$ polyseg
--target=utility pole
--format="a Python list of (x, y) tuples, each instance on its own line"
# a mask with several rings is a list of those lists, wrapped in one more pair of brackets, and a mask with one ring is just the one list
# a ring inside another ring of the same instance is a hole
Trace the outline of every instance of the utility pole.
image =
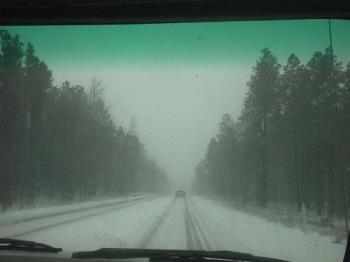
[(340, 174), (342, 186), (342, 190), (343, 206), (345, 224), (346, 234), (350, 233), (349, 232), (348, 213), (347, 207), (348, 205), (347, 194), (347, 184), (348, 184), (347, 180), (345, 176), (343, 165), (341, 153), (341, 135), (339, 122), (338, 103), (338, 90), (337, 85), (335, 82), (334, 58), (333, 47), (333, 40), (331, 23), (331, 19), (328, 19), (329, 40), (330, 44), (332, 64), (332, 82), (334, 90), (334, 102), (335, 110), (336, 132), (336, 157), (338, 165), (338, 171)]

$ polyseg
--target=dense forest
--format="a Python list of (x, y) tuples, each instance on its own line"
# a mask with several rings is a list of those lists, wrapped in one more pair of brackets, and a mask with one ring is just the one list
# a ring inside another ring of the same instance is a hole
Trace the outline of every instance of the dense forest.
[(269, 49), (263, 49), (260, 57), (253, 68), (241, 115), (236, 121), (229, 114), (225, 114), (220, 122), (218, 135), (210, 140), (205, 157), (197, 166), (193, 189), (196, 193), (217, 197), (241, 206), (254, 205), (264, 209), (279, 204), (293, 206), (302, 213), (306, 210), (311, 210), (321, 218), (327, 220), (338, 217), (347, 222), (347, 212), (350, 207), (350, 63), (345, 67), (338, 61), (331, 48), (327, 48), (324, 52), (315, 52), (307, 63), (303, 64), (295, 54), (291, 54), (283, 67), (278, 63), (277, 59)]
[(103, 89), (100, 81), (94, 79), (89, 88), (64, 82), (61, 86), (54, 86), (52, 73), (46, 64), (36, 56), (33, 45), (29, 43), (24, 45), (18, 36), (12, 36), (9, 32), (2, 30), (0, 34), (1, 48), (0, 59), (0, 205), (3, 211), (16, 204), (21, 205), (32, 205), (35, 200), (42, 197), (62, 201), (70, 201), (74, 199), (87, 199), (97, 195), (102, 196), (113, 196), (138, 192), (163, 193), (169, 191), (169, 184), (165, 172), (153, 160), (148, 158), (133, 126), (127, 131), (114, 123), (103, 98)]

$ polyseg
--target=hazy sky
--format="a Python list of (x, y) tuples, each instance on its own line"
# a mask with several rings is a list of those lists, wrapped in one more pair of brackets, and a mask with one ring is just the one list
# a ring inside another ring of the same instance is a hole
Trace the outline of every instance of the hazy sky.
[[(311, 57), (314, 51), (322, 50), (329, 45), (327, 20), (308, 20), (306, 21), (232, 22), (174, 24), (142, 25), (84, 26), (70, 26), (6, 27), (9, 31), (20, 35), (23, 42), (32, 41), (39, 57), (45, 61), (53, 72), (55, 84), (68, 80), (73, 84), (88, 86), (93, 77), (100, 77), (106, 90), (106, 99), (116, 122), (128, 128), (132, 116), (136, 117), (138, 133), (144, 143), (149, 155), (155, 158), (161, 167), (165, 168), (173, 184), (174, 189), (188, 187), (194, 174), (194, 168), (204, 155), (210, 138), (216, 134), (218, 123), (223, 113), (231, 113), (235, 119), (239, 116), (252, 67), (260, 55), (260, 50), (267, 47), (278, 57), (280, 63), (284, 64), (289, 54), (296, 53), (304, 63)], [(335, 54), (346, 63), (350, 61), (350, 21), (332, 21)]]

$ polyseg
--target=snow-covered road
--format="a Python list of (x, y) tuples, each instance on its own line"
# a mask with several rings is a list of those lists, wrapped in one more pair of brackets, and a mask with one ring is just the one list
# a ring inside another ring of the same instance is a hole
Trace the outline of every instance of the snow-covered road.
[(97, 249), (103, 247), (156, 248), (177, 249), (186, 249), (229, 250), (247, 252), (257, 255), (274, 257), (294, 261), (341, 261), (345, 250), (345, 244), (334, 244), (332, 238), (315, 233), (307, 233), (295, 228), (289, 228), (280, 224), (276, 224), (255, 216), (249, 215), (220, 205), (215, 202), (197, 197), (178, 198), (168, 197), (149, 198), (135, 201), (129, 201), (114, 205), (41, 218), (4, 225), (0, 225), (0, 236), (14, 236), (25, 239), (47, 243), (62, 248), (67, 252)]
[(304, 232), (297, 228), (287, 227), (281, 224), (276, 224), (259, 217), (247, 214), (219, 205), (213, 201), (196, 197), (192, 200), (192, 210), (199, 215), (201, 224), (205, 231), (214, 249), (225, 249), (251, 253), (255, 255), (273, 257), (283, 259), (290, 261), (307, 261), (330, 262), (343, 261), (346, 245), (333, 243), (334, 238), (314, 232)]

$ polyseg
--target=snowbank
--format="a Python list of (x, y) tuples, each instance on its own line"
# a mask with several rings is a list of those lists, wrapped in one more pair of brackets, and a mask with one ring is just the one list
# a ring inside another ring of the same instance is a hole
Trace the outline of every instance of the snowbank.
[(92, 201), (88, 201), (79, 203), (51, 206), (34, 208), (28, 208), (20, 210), (16, 210), (8, 211), (5, 213), (0, 213), (0, 226), (8, 224), (19, 223), (37, 219), (42, 218), (53, 216), (66, 214), (83, 211), (84, 210), (95, 209), (95, 208), (111, 206), (122, 202), (141, 199), (145, 198), (152, 197), (152, 195), (147, 195), (143, 194), (141, 195), (137, 195), (126, 197), (122, 197), (106, 199), (101, 199)]

